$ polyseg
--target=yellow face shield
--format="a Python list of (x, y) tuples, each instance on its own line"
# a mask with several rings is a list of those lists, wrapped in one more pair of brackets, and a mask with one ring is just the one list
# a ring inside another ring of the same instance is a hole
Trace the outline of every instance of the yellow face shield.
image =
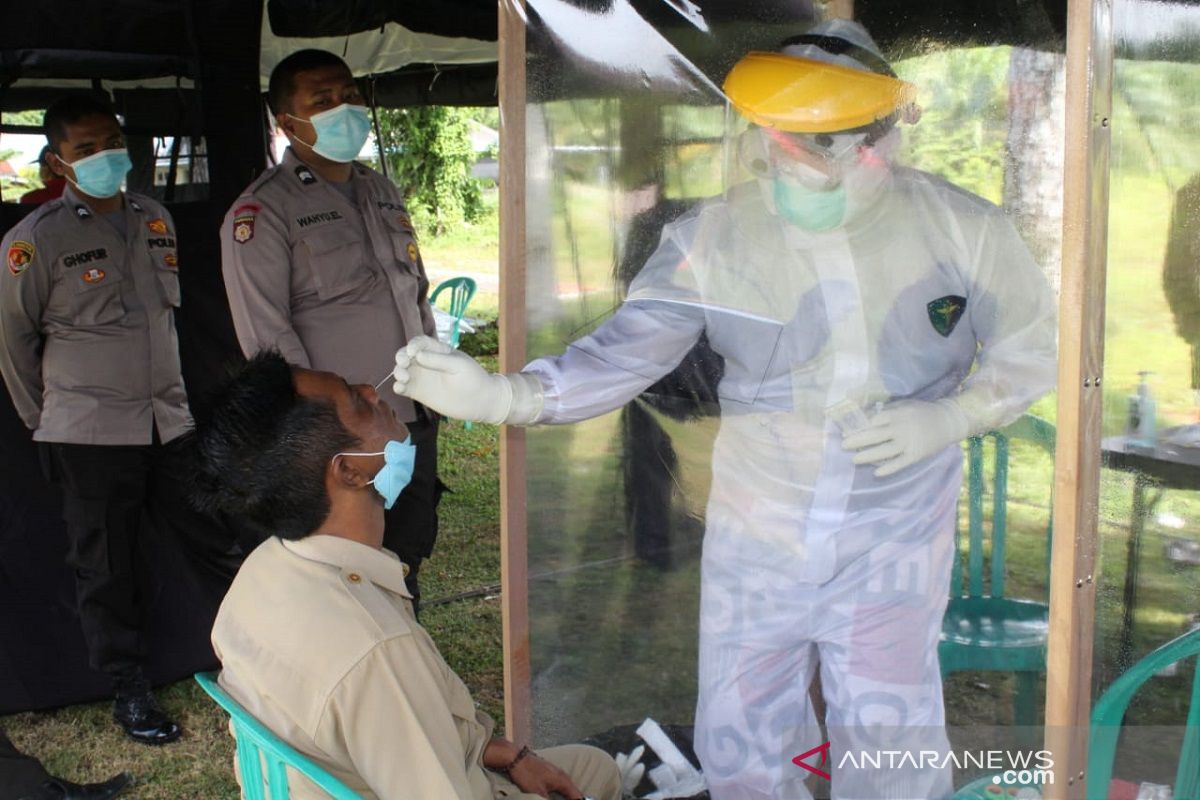
[(814, 60), (767, 52), (751, 52), (741, 59), (727, 75), (722, 89), (738, 112), (756, 125), (796, 133), (833, 133), (866, 126), (901, 110), (915, 101), (916, 87), (896, 78)]

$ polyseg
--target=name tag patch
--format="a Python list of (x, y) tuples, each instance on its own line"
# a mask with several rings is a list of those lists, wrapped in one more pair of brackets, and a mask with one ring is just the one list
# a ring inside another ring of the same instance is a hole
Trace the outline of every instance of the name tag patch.
[(295, 219), (300, 228), (304, 228), (316, 224), (336, 221), (344, 219), (340, 212), (333, 210), (302, 216)]
[(63, 267), (69, 268), (99, 260), (107, 260), (109, 256), (106, 248), (97, 248), (69, 254), (63, 258)]

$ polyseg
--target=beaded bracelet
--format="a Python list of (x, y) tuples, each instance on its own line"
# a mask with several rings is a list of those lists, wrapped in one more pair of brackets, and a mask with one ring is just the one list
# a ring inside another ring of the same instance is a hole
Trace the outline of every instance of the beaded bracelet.
[(511, 778), (511, 772), (518, 764), (522, 760), (533, 752), (529, 746), (525, 745), (520, 749), (518, 753), (506, 766), (498, 768), (496, 771), (501, 773)]

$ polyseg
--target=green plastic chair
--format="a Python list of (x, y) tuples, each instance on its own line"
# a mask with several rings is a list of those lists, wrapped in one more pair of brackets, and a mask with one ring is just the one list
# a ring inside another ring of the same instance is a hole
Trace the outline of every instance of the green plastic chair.
[[(197, 683), (231, 716), (237, 747), (237, 758), (242, 784), (242, 797), (246, 800), (267, 800), (269, 791), (269, 800), (288, 800), (287, 766), (294, 769), (309, 779), (335, 800), (360, 800), (360, 796), (331, 774), (281, 740), (251, 715), (218, 685), (215, 673), (198, 673), (194, 676)], [(267, 769), (267, 783), (264, 789), (263, 762)]]
[[(1107, 800), (1119, 735), (1129, 703), (1140, 688), (1156, 673), (1171, 664), (1200, 654), (1200, 628), (1185, 634), (1161, 646), (1140, 660), (1113, 682), (1094, 705), (1091, 717), (1087, 771), (1087, 799), (1092, 800)], [(1173, 797), (1177, 800), (1200, 800), (1200, 668), (1196, 668), (1193, 675), (1190, 703), (1185, 725), (1185, 733), (1175, 780)]]
[[(1200, 628), (1185, 634), (1161, 646), (1139, 661), (1114, 681), (1096, 702), (1091, 715), (1087, 769), (1086, 798), (1090, 800), (1108, 800), (1121, 724), (1130, 702), (1139, 689), (1156, 673), (1171, 664), (1200, 654)], [(1198, 800), (1200, 796), (1200, 667), (1193, 675), (1190, 703), (1185, 725), (1185, 731), (1173, 791), (1174, 800)], [(1010, 800), (1021, 787), (1017, 784), (996, 784), (996, 776), (985, 775), (970, 782), (954, 793), (954, 800)]]
[(476, 292), (476, 283), (472, 278), (461, 276), (447, 279), (439, 284), (429, 297), (430, 306), (434, 304), (441, 293), (446, 289), (450, 290), (450, 302), (449, 313), (453, 318), (449, 344), (456, 349), (459, 345), (460, 335), (460, 325), (471, 300)]
[[(968, 440), (968, 536), (966, 552), (967, 583), (964, 587), (960, 543), (956, 534), (956, 561), (951, 580), (951, 596), (944, 620), (938, 649), (942, 678), (955, 672), (970, 670), (1015, 672), (1017, 682), (1014, 706), (1014, 722), (1021, 726), (1036, 725), (1036, 694), (1039, 677), (1045, 670), (1048, 629), (1048, 602), (1014, 598), (1005, 596), (1005, 558), (1007, 539), (1007, 493), (1009, 442), (1013, 440), (1031, 440), (1053, 455), (1056, 433), (1052, 424), (1027, 414), (1008, 427)], [(990, 560), (985, 557), (984, 500), (985, 489), (984, 446), (986, 438), (994, 441), (994, 455)], [(1049, 571), (1051, 524), (1047, 530), (1045, 554), (1046, 575)]]

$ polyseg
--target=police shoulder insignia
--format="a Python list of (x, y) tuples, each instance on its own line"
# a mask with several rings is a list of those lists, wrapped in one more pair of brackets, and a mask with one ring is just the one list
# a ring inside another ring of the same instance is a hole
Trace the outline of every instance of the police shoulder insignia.
[(178, 267), (178, 259), (176, 254), (172, 252), (165, 255), (163, 260), (165, 265), (170, 268), (174, 269)]
[(154, 233), (160, 235), (166, 235), (168, 232), (168, 228), (165, 221), (161, 218), (157, 218), (148, 222), (147, 223), (147, 227)]
[(131, 198), (128, 198), (128, 203), (131, 208), (135, 211), (140, 213), (144, 211), (143, 210), (142, 206), (136, 201)]
[(29, 267), (35, 252), (34, 244), (19, 240), (11, 243), (7, 256), (7, 262), (10, 273), (15, 276), (19, 276)]
[(934, 329), (943, 337), (949, 337), (964, 314), (967, 301), (965, 297), (954, 295), (948, 295), (927, 303), (927, 310), (930, 321)]
[(407, 246), (407, 254), (410, 260), (415, 264), (419, 258), (419, 251), (417, 245), (413, 242), (410, 241)]
[(233, 239), (240, 244), (244, 244), (253, 238), (256, 217), (260, 207), (252, 204), (246, 204), (235, 209), (233, 216)]
[(295, 168), (295, 174), (302, 184), (307, 185), (316, 183), (317, 179), (310, 169), (306, 166), (300, 165)]

